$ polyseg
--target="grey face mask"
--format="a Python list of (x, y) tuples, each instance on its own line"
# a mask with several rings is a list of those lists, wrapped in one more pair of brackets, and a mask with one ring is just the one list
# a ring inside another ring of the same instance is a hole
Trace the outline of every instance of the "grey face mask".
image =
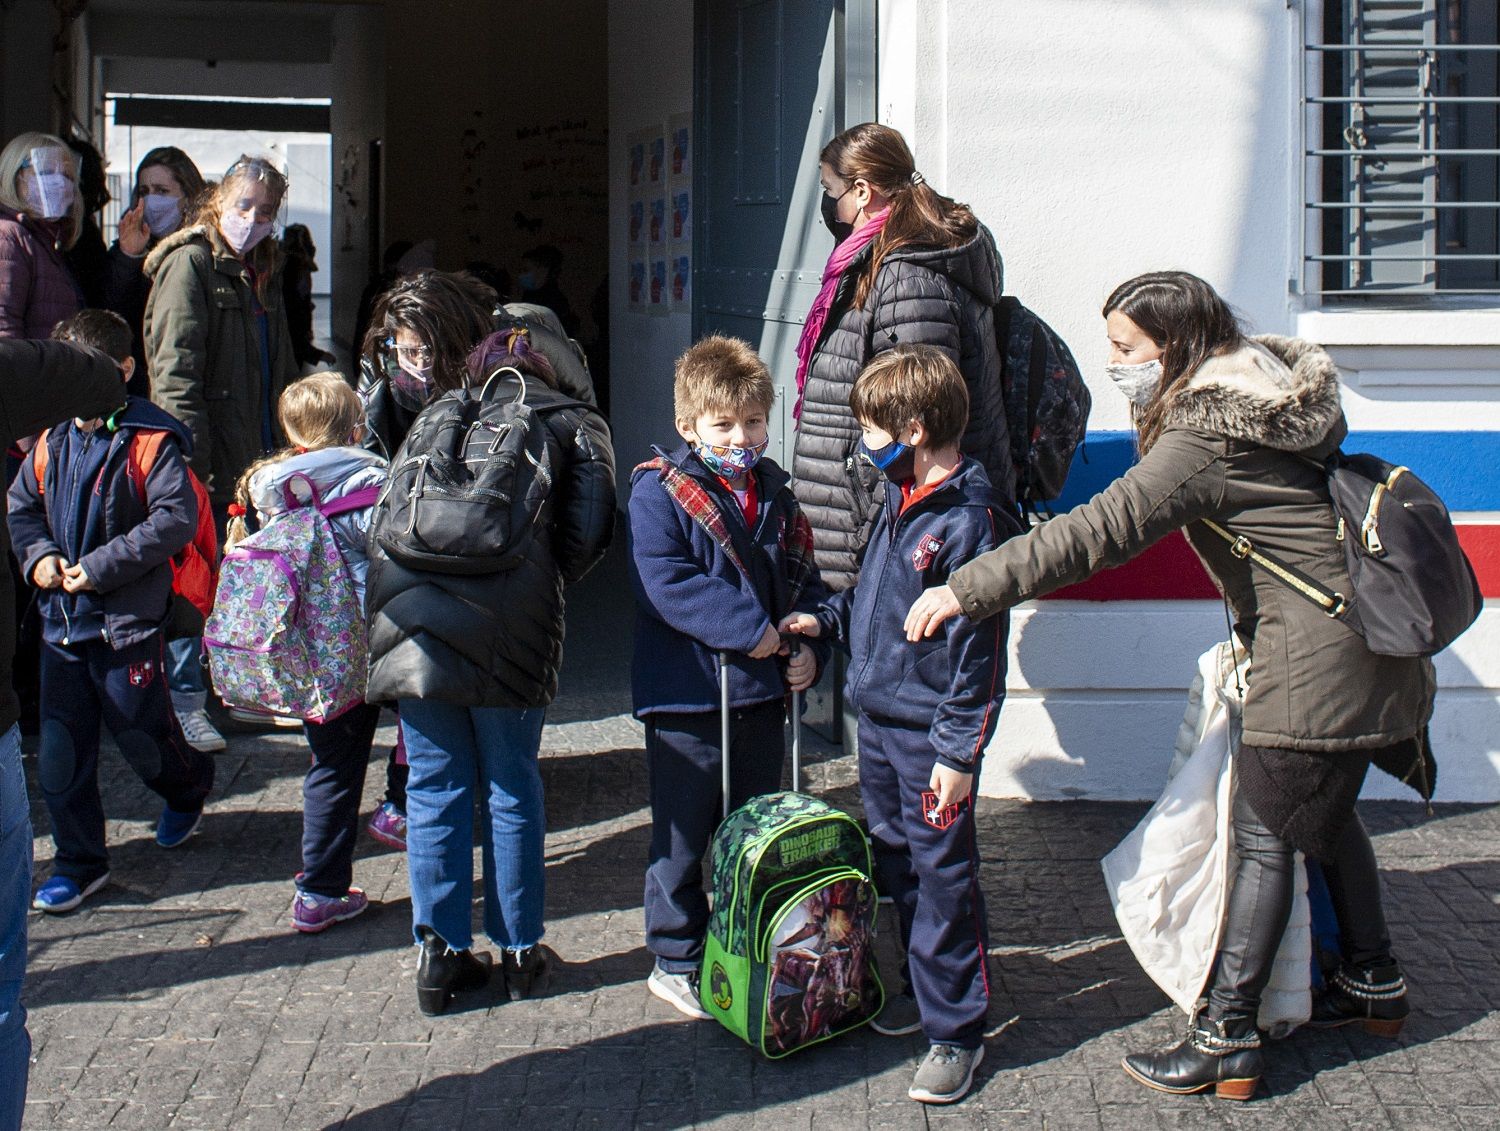
[(1163, 375), (1163, 368), (1159, 358), (1148, 362), (1131, 365), (1106, 365), (1106, 373), (1120, 392), (1137, 408), (1144, 408), (1149, 404), (1159, 389)]

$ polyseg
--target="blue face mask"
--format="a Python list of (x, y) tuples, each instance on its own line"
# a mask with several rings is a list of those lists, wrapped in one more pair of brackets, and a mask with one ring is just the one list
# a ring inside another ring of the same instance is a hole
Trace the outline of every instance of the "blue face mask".
[(181, 203), (178, 199), (161, 194), (149, 194), (144, 196), (144, 217), (151, 236), (157, 238), (170, 234), (180, 227), (182, 218)]
[(873, 450), (861, 440), (858, 450), (861, 456), (874, 466), (887, 480), (898, 484), (914, 477), (915, 448), (896, 440)]

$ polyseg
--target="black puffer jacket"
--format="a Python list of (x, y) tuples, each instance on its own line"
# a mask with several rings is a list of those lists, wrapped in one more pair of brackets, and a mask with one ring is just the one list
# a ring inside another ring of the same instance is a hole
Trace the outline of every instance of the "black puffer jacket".
[(968, 385), (971, 415), (961, 449), (983, 463), (994, 487), (1006, 500), (1014, 497), (1014, 479), (1001, 384), (1001, 364), (994, 333), (993, 308), (1002, 294), (1002, 263), (990, 231), (982, 225), (972, 240), (955, 248), (904, 247), (887, 255), (862, 309), (852, 303), (858, 280), (869, 262), (870, 248), (859, 254), (841, 278), (825, 329), (809, 366), (795, 448), (795, 491), (814, 529), (817, 563), (828, 588), (841, 591), (855, 583), (860, 553), (882, 496), (874, 481), (872, 469), (852, 459), (861, 432), (849, 409), (849, 397), (857, 375), (872, 357), (901, 343), (937, 345), (956, 361)]
[[(556, 695), (564, 631), (564, 587), (585, 575), (602, 557), (611, 539), (616, 508), (613, 455), (607, 423), (592, 409), (569, 407), (545, 414), (556, 478), (525, 560), (515, 569), (483, 575), (441, 574), (407, 568), (391, 559), (371, 537), (366, 604), (370, 658), (368, 697), (371, 702), (407, 698), (429, 699), (473, 707), (529, 708), (548, 705)], [(535, 405), (557, 395), (529, 377), (527, 400)], [(515, 385), (497, 383), (491, 397), (513, 398)]]

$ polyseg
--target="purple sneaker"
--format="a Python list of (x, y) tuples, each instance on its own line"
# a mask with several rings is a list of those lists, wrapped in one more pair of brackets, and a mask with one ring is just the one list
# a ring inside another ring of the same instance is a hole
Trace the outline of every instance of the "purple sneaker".
[(368, 899), (361, 889), (351, 887), (344, 897), (332, 897), (299, 890), (294, 900), (292, 912), (292, 923), (296, 930), (306, 933), (320, 932), (337, 923), (356, 917), (368, 908)]
[(407, 846), (407, 817), (389, 801), (384, 801), (367, 824), (367, 833), (379, 843), (399, 851), (405, 851)]

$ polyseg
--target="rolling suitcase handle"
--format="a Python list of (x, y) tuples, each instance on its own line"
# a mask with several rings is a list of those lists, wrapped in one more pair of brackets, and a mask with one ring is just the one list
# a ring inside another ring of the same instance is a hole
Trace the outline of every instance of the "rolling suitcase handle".
[[(722, 819), (727, 819), (730, 811), (731, 788), (730, 749), (730, 699), (728, 679), (728, 652), (718, 653), (720, 681), (721, 728), (721, 773)], [(792, 745), (792, 788), (794, 792), (800, 791), (801, 765), (801, 692), (793, 692), (791, 711)], [(792, 656), (796, 654), (802, 644), (799, 640), (791, 639)]]

